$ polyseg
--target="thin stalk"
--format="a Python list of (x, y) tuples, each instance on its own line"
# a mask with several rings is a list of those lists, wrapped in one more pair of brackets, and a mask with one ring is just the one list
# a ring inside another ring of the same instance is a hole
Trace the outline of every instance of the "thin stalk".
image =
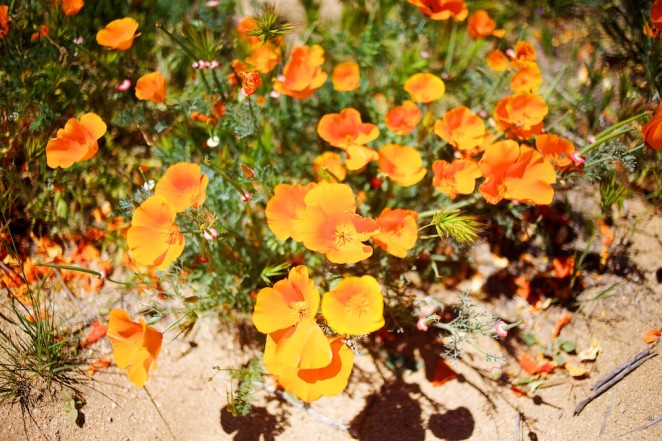
[(448, 49), (446, 55), (445, 63), (444, 67), (446, 68), (446, 72), (450, 75), (451, 70), (452, 66), (457, 36), (457, 24), (455, 20), (452, 20), (451, 30), (451, 34)]
[(233, 179), (224, 172), (217, 166), (213, 164), (209, 157), (205, 157), (204, 163), (211, 168), (217, 173), (239, 193), (242, 200), (247, 197), (250, 193), (246, 191)]

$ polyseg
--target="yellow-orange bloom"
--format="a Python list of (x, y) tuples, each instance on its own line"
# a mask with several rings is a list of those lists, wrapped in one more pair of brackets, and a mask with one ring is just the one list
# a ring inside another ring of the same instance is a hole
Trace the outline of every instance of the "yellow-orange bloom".
[(73, 16), (77, 14), (81, 10), (84, 5), (84, 0), (63, 0), (61, 5), (62, 9), (66, 16)]
[(239, 23), (237, 27), (237, 31), (240, 37), (241, 38), (249, 43), (252, 47), (258, 46), (262, 42), (259, 36), (248, 35), (254, 31), (259, 31), (260, 29), (257, 25), (252, 17), (244, 17)]
[(497, 49), (487, 54), (486, 59), (487, 64), (492, 70), (500, 72), (504, 71), (508, 68), (509, 62), (507, 56), (501, 51)]
[(136, 322), (132, 321), (126, 311), (119, 309), (114, 309), (110, 311), (107, 335), (113, 347), (113, 355), (115, 362), (120, 369), (128, 369), (127, 374), (131, 382), (138, 387), (143, 387), (148, 378), (150, 370), (157, 369), (156, 360), (160, 352), (162, 343), (162, 333), (151, 326), (147, 325), (142, 317)]
[(402, 136), (411, 134), (422, 119), (422, 114), (417, 105), (412, 100), (406, 100), (402, 105), (394, 107), (386, 114), (386, 124), (388, 128), (398, 135)]
[(434, 133), (455, 147), (461, 150), (470, 150), (482, 144), (485, 133), (485, 128), (483, 120), (478, 116), (471, 112), (467, 107), (462, 106), (453, 109), (447, 112), (442, 119), (437, 120), (434, 125)]
[(505, 30), (501, 29), (496, 29), (496, 23), (485, 10), (479, 9), (470, 15), (467, 24), (467, 29), (472, 38), (479, 39), (490, 36), (494, 36), (501, 39), (505, 34)]
[(302, 240), (296, 226), (298, 220), (301, 214), (306, 207), (305, 197), (311, 189), (315, 187), (316, 183), (310, 183), (305, 186), (298, 184), (291, 185), (287, 184), (280, 184), (275, 187), (274, 195), (267, 204), (265, 212), (268, 225), (271, 230), (279, 240), (285, 240), (290, 236), (297, 242)]
[(468, 159), (460, 159), (449, 163), (443, 160), (435, 160), (432, 165), (432, 170), (434, 174), (433, 185), (438, 191), (448, 195), (452, 200), (459, 194), (470, 194), (474, 191), (476, 180), (482, 176), (479, 167), (475, 161)]
[(345, 180), (347, 170), (342, 160), (342, 156), (336, 152), (327, 151), (315, 158), (313, 164), (313, 174), (318, 181), (341, 182)]
[(269, 43), (257, 46), (252, 49), (250, 56), (246, 58), (246, 62), (252, 66), (258, 73), (267, 74), (271, 72), (281, 60), (280, 49)]
[(141, 100), (145, 100), (159, 103), (165, 101), (166, 93), (166, 80), (158, 71), (141, 76), (136, 83), (135, 93), (136, 97)]
[(430, 73), (417, 73), (408, 78), (405, 83), (404, 88), (410, 95), (412, 100), (418, 102), (427, 103), (441, 99), (445, 92), (445, 84), (440, 78)]
[(642, 127), (641, 134), (646, 144), (647, 145), (655, 150), (662, 151), (662, 104), (660, 104), (656, 113), (655, 116)]
[(402, 258), (406, 257), (408, 251), (414, 246), (418, 236), (418, 231), (417, 222), (418, 212), (411, 210), (385, 208), (376, 220), (380, 228), (380, 233), (372, 238), (375, 244), (394, 256)]
[(0, 39), (3, 39), (7, 35), (9, 31), (9, 27), (8, 23), (12, 20), (8, 14), (9, 6), (5, 5), (0, 5)]
[(411, 4), (415, 5), (424, 15), (434, 20), (445, 20), (452, 18), (457, 21), (462, 21), (468, 16), (468, 9), (464, 0), (406, 0)]
[(542, 81), (542, 76), (538, 65), (534, 62), (530, 62), (521, 66), (513, 76), (510, 81), (510, 88), (516, 92), (534, 92), (538, 90)]
[(534, 47), (529, 43), (525, 41), (519, 41), (516, 45), (514, 49), (514, 63), (518, 65), (525, 65), (531, 62), (536, 62), (536, 51)]
[(350, 187), (344, 184), (326, 183), (321, 183), (307, 193), (305, 197), (306, 207), (300, 215), (295, 226), (303, 243), (308, 249), (325, 254), (329, 261), (336, 263), (355, 263), (371, 256), (373, 251), (371, 247), (362, 243), (379, 232), (379, 227), (373, 219), (364, 218), (355, 213), (356, 203), (354, 194)]
[(352, 61), (347, 61), (339, 64), (334, 67), (332, 75), (332, 81), (335, 91), (351, 91), (357, 89), (360, 84), (360, 72), (359, 65)]
[(147, 199), (137, 208), (132, 217), (131, 227), (127, 230), (127, 241), (129, 248), (137, 262), (142, 265), (152, 265), (164, 270), (176, 259), (182, 254), (185, 243), (184, 237), (180, 232), (175, 222), (176, 211), (165, 197), (155, 195)]
[(123, 50), (128, 50), (132, 45), (134, 40), (139, 34), (134, 34), (140, 24), (137, 21), (127, 16), (126, 18), (118, 19), (111, 22), (97, 33), (96, 38), (97, 43), (110, 49)]
[(494, 117), (498, 130), (507, 131), (508, 136), (526, 139), (541, 133), (543, 125), (543, 120), (548, 112), (548, 107), (542, 98), (536, 94), (520, 92), (513, 95), (504, 97), (497, 104), (494, 111)]
[(536, 139), (536, 147), (553, 166), (558, 169), (564, 169), (570, 167), (574, 162), (571, 156), (576, 149), (572, 142), (570, 140), (551, 134), (544, 134), (538, 136)]
[(86, 160), (95, 156), (98, 150), (98, 145), (97, 140), (105, 134), (107, 127), (101, 118), (95, 113), (88, 113), (80, 116), (80, 121), (75, 118), (70, 118), (63, 129), (58, 130), (55, 138), (50, 139), (46, 147), (47, 165), (53, 169), (58, 167), (67, 168), (76, 162)]
[(317, 127), (317, 132), (320, 137), (334, 146), (342, 149), (346, 151), (348, 156), (347, 167), (350, 170), (358, 170), (364, 166), (369, 162), (377, 159), (378, 155), (376, 151), (363, 145), (374, 140), (379, 136), (379, 129), (376, 125), (368, 123), (362, 123), (360, 113), (351, 107), (343, 110), (338, 114), (326, 114), (320, 120)]
[[(267, 336), (264, 357), (265, 368), (273, 375), (277, 376), (279, 384), (286, 390), (306, 402), (314, 401), (323, 396), (333, 396), (344, 390), (347, 385), (354, 361), (354, 352), (344, 344), (341, 337), (326, 337), (331, 354), (331, 360), (326, 366), (315, 369), (305, 369), (283, 363), (275, 356), (279, 344), (282, 340), (281, 333), (274, 333)], [(319, 348), (309, 348), (313, 350), (323, 350)]]
[(426, 174), (426, 170), (422, 164), (422, 159), (420, 154), (415, 148), (396, 144), (386, 144), (379, 149), (379, 155), (378, 164), (383, 173), (395, 182), (404, 187), (411, 186), (421, 181)]
[(332, 357), (328, 342), (324, 333), (315, 323), (315, 319), (320, 303), (320, 294), (315, 286), (314, 281), (310, 279), (307, 267), (299, 266), (289, 272), (288, 278), (278, 282), (272, 287), (263, 288), (258, 294), (256, 303), (252, 317), (253, 323), (260, 332), (270, 334), (281, 331), (279, 341), (275, 350), (275, 357), (282, 364), (293, 367), (310, 369), (327, 366)]
[(358, 335), (367, 334), (379, 329), (385, 324), (383, 314), (384, 300), (380, 286), (374, 277), (368, 275), (360, 277), (346, 277), (332, 290), (324, 295), (321, 304), (322, 313), (329, 326), (338, 334)]
[(556, 181), (556, 174), (551, 164), (536, 150), (524, 145), (520, 145), (514, 141), (508, 140), (495, 143), (488, 147), (480, 161), (479, 166), (485, 180), (478, 190), (489, 203), (496, 204), (505, 198), (506, 199), (541, 205), (550, 204), (553, 198), (554, 191), (550, 184)]
[(155, 195), (164, 197), (172, 206), (176, 213), (182, 212), (191, 207), (197, 210), (201, 207), (206, 197), (206, 190), (209, 180), (208, 176), (201, 173), (201, 168), (198, 164), (181, 162), (170, 166), (155, 188)]
[(305, 45), (294, 48), (288, 62), (284, 68), (282, 76), (274, 83), (274, 89), (279, 93), (290, 96), (297, 99), (303, 99), (311, 95), (314, 91), (322, 86), (326, 80), (328, 76), (321, 68), (324, 62), (324, 51), (322, 47), (318, 45), (310, 47)]
[(253, 95), (256, 91), (262, 84), (262, 80), (258, 72), (238, 72), (237, 74), (241, 80), (243, 92), (248, 96)]

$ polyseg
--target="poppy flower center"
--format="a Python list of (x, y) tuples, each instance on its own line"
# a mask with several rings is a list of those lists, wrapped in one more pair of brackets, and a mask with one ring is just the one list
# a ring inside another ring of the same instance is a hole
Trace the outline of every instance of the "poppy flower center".
[(294, 302), (291, 306), (293, 315), (294, 315), (297, 322), (301, 321), (301, 320), (309, 317), (309, 307), (306, 301), (300, 301)]
[(173, 226), (167, 227), (167, 237), (166, 242), (170, 245), (172, 245), (176, 243), (180, 233), (176, 225), (171, 225)]
[(370, 306), (368, 300), (365, 296), (361, 295), (353, 295), (349, 300), (347, 304), (347, 309), (348, 315), (355, 316), (353, 317), (361, 318), (366, 315), (368, 311)]
[(338, 247), (343, 247), (355, 240), (355, 235), (356, 231), (351, 224), (342, 224), (337, 227), (333, 236), (334, 242)]

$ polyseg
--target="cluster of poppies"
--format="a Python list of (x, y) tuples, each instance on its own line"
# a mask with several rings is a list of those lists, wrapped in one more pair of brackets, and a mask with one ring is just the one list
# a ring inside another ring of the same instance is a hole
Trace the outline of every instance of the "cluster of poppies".
[[(344, 278), (335, 287), (320, 298), (320, 293), (305, 266), (297, 266), (290, 271), (288, 278), (275, 283), (273, 287), (263, 288), (258, 294), (252, 318), (257, 330), (268, 335), (263, 356), (265, 367), (278, 381), (283, 388), (305, 401), (314, 401), (323, 396), (335, 395), (345, 389), (354, 361), (354, 353), (343, 341), (348, 336), (359, 336), (378, 330), (384, 325), (382, 292), (376, 280), (370, 276)], [(320, 304), (323, 318), (336, 335), (327, 336), (317, 322), (318, 311)]]

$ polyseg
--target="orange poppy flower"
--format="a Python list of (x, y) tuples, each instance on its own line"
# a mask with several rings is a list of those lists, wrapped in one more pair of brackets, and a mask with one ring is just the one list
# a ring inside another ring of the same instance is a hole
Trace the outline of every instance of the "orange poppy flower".
[(182, 254), (185, 243), (184, 237), (174, 222), (176, 214), (175, 208), (162, 196), (155, 195), (147, 199), (137, 208), (132, 217), (131, 227), (127, 230), (127, 241), (129, 248), (137, 262), (142, 265), (150, 265), (157, 266), (159, 270), (164, 270), (176, 259)]
[(470, 15), (467, 24), (467, 29), (472, 38), (479, 39), (490, 36), (494, 36), (501, 39), (505, 34), (505, 30), (501, 29), (496, 29), (496, 23), (485, 10), (479, 9)]
[(343, 163), (341, 155), (334, 152), (327, 151), (315, 158), (313, 164), (313, 173), (318, 181), (341, 182), (345, 180), (347, 169)]
[(262, 84), (262, 80), (258, 72), (240, 72), (237, 74), (241, 80), (243, 92), (248, 96), (253, 95), (256, 91)]
[(542, 131), (544, 117), (547, 115), (548, 108), (543, 99), (539, 96), (531, 93), (520, 92), (513, 95), (505, 97), (498, 102), (494, 111), (494, 118), (498, 129), (504, 131), (508, 131), (507, 135), (522, 139), (526, 139), (538, 134)]
[(402, 136), (411, 134), (422, 119), (422, 114), (417, 105), (413, 101), (407, 100), (402, 105), (392, 108), (386, 115), (386, 124), (388, 128), (398, 135)]
[(654, 117), (650, 120), (642, 127), (641, 134), (646, 144), (653, 149), (660, 151), (662, 151), (662, 104), (660, 104)]
[(482, 144), (485, 133), (485, 128), (483, 120), (478, 116), (474, 114), (466, 107), (462, 106), (453, 109), (447, 112), (442, 119), (437, 120), (434, 125), (434, 133), (450, 144), (461, 150), (470, 150)]
[(411, 186), (421, 181), (426, 174), (426, 170), (422, 165), (422, 159), (420, 154), (415, 148), (396, 144), (386, 144), (379, 149), (379, 156), (378, 163), (381, 170), (391, 179), (395, 182), (404, 187)]
[(358, 170), (364, 166), (369, 162), (377, 159), (378, 155), (376, 151), (363, 145), (374, 140), (379, 136), (379, 129), (376, 125), (369, 123), (362, 123), (360, 113), (351, 107), (343, 110), (338, 114), (326, 114), (320, 120), (317, 127), (317, 134), (333, 146), (340, 148), (346, 151), (348, 155), (347, 168), (350, 170)]
[(406, 0), (411, 4), (415, 5), (424, 15), (434, 20), (446, 20), (452, 17), (455, 21), (462, 21), (468, 16), (468, 9), (464, 0)]
[(4, 38), (9, 32), (9, 27), (8, 23), (13, 19), (8, 15), (9, 5), (0, 5), (0, 39)]
[(138, 99), (160, 103), (165, 101), (166, 93), (166, 80), (158, 71), (141, 76), (136, 83), (135, 94)]
[(514, 60), (515, 64), (520, 65), (525, 65), (531, 62), (536, 62), (536, 51), (533, 45), (525, 41), (519, 41), (516, 45), (514, 49)]
[(258, 294), (256, 303), (252, 317), (253, 323), (260, 332), (270, 334), (281, 331), (275, 352), (276, 359), (286, 365), (305, 369), (325, 367), (332, 360), (328, 342), (324, 333), (315, 322), (315, 317), (319, 308), (320, 296), (313, 280), (309, 279), (308, 269), (304, 266), (298, 266), (289, 273), (288, 278), (278, 282), (272, 287), (263, 288)]
[(267, 74), (271, 72), (281, 60), (280, 50), (271, 44), (267, 43), (262, 45), (257, 46), (252, 49), (250, 56), (246, 58), (246, 62), (252, 66), (258, 73)]
[(126, 18), (118, 19), (111, 22), (103, 29), (98, 32), (96, 36), (96, 40), (99, 45), (118, 50), (128, 50), (132, 45), (135, 38), (141, 34), (134, 34), (140, 24), (137, 21), (127, 16)]
[(418, 231), (417, 222), (418, 212), (411, 210), (395, 209), (385, 208), (376, 220), (380, 228), (380, 233), (372, 238), (375, 244), (394, 256), (402, 258), (406, 257), (407, 253), (414, 245), (418, 237)]
[(126, 311), (119, 309), (114, 309), (110, 311), (107, 335), (113, 347), (113, 355), (115, 362), (120, 369), (128, 369), (127, 374), (131, 382), (138, 387), (143, 387), (148, 378), (150, 370), (157, 369), (156, 360), (160, 352), (162, 343), (162, 333), (152, 327), (147, 325), (142, 317), (136, 322), (132, 321)]
[(206, 197), (206, 190), (209, 180), (208, 176), (201, 173), (201, 168), (198, 164), (181, 162), (169, 167), (164, 175), (155, 188), (155, 195), (161, 196), (169, 202), (176, 213), (182, 212), (191, 207), (197, 210), (201, 207)]
[(50, 139), (46, 147), (47, 165), (53, 169), (58, 167), (67, 168), (76, 162), (90, 159), (95, 156), (98, 150), (98, 145), (97, 140), (105, 134), (107, 127), (101, 118), (95, 113), (88, 113), (80, 116), (80, 121), (75, 118), (70, 118), (63, 129), (58, 130), (55, 138)]
[(538, 90), (542, 81), (542, 78), (540, 70), (538, 66), (535, 62), (530, 62), (521, 66), (513, 76), (510, 81), (510, 88), (516, 92), (534, 92)]
[(305, 198), (306, 207), (300, 215), (295, 226), (303, 243), (308, 249), (325, 254), (329, 261), (336, 263), (355, 263), (371, 256), (373, 251), (371, 247), (361, 243), (366, 241), (379, 232), (379, 227), (373, 219), (364, 218), (355, 213), (356, 207), (355, 197), (351, 188), (345, 184), (323, 183), (309, 191)]
[(305, 186), (298, 184), (291, 185), (287, 184), (280, 184), (275, 187), (274, 195), (267, 204), (265, 212), (269, 228), (279, 240), (285, 240), (291, 236), (297, 242), (302, 240), (296, 225), (301, 214), (306, 207), (305, 198), (309, 191), (315, 187), (316, 183), (310, 183)]
[(253, 17), (244, 17), (239, 23), (237, 27), (237, 31), (239, 35), (242, 39), (246, 41), (252, 46), (258, 46), (262, 42), (259, 36), (250, 35), (251, 32), (255, 31), (259, 31), (260, 29), (255, 22)]
[(279, 384), (286, 390), (295, 395), (301, 400), (309, 402), (314, 401), (324, 396), (331, 396), (336, 395), (346, 388), (354, 362), (354, 352), (344, 344), (341, 337), (326, 337), (331, 354), (331, 360), (326, 366), (315, 369), (304, 369), (282, 363), (276, 357), (276, 350), (281, 340), (278, 332), (267, 336), (264, 357), (265, 368), (273, 375), (277, 376)]
[(410, 95), (413, 101), (427, 103), (441, 99), (445, 92), (445, 84), (440, 78), (430, 73), (417, 73), (408, 78), (405, 83), (404, 88)]
[(651, 8), (651, 20), (654, 28), (658, 31), (662, 32), (662, 0), (655, 0)]
[(274, 88), (278, 93), (290, 96), (296, 99), (303, 99), (309, 96), (324, 84), (328, 76), (321, 68), (324, 62), (324, 51), (322, 47), (318, 45), (310, 46), (301, 46), (294, 48), (289, 60), (283, 70), (282, 76), (274, 84)]
[(335, 288), (324, 295), (321, 304), (322, 313), (329, 326), (338, 334), (357, 335), (367, 334), (382, 328), (385, 322), (383, 315), (384, 299), (380, 286), (374, 277), (366, 275), (361, 277), (348, 277), (343, 279)]
[(509, 62), (507, 57), (502, 51), (498, 50), (491, 51), (493, 52), (488, 53), (486, 57), (486, 61), (488, 65), (492, 70), (500, 72), (505, 71), (508, 67)]
[(538, 136), (536, 139), (536, 147), (551, 164), (558, 169), (564, 169), (569, 167), (574, 163), (571, 156), (576, 149), (572, 142), (570, 140), (551, 134), (544, 134)]
[(486, 179), (478, 190), (489, 203), (496, 204), (503, 199), (515, 200), (527, 203), (543, 205), (551, 203), (554, 191), (550, 184), (556, 181), (556, 174), (551, 164), (536, 150), (524, 145), (520, 145), (514, 141), (508, 140), (495, 143), (488, 147), (478, 165), (483, 175)]
[(360, 84), (360, 72), (359, 65), (352, 61), (347, 61), (339, 64), (334, 67), (332, 75), (332, 81), (335, 91), (351, 91), (357, 89)]
[(443, 160), (435, 160), (432, 165), (432, 170), (434, 174), (433, 185), (437, 190), (447, 195), (453, 200), (459, 194), (471, 194), (474, 190), (476, 180), (482, 176), (479, 168), (476, 162), (470, 159), (460, 159), (449, 163)]
[(73, 16), (77, 14), (83, 8), (84, 4), (84, 0), (63, 0), (61, 5), (62, 9), (66, 16)]
[(39, 26), (39, 31), (32, 34), (31, 36), (31, 40), (32, 42), (39, 39), (46, 37), (49, 33), (49, 29), (47, 25), (43, 24)]

